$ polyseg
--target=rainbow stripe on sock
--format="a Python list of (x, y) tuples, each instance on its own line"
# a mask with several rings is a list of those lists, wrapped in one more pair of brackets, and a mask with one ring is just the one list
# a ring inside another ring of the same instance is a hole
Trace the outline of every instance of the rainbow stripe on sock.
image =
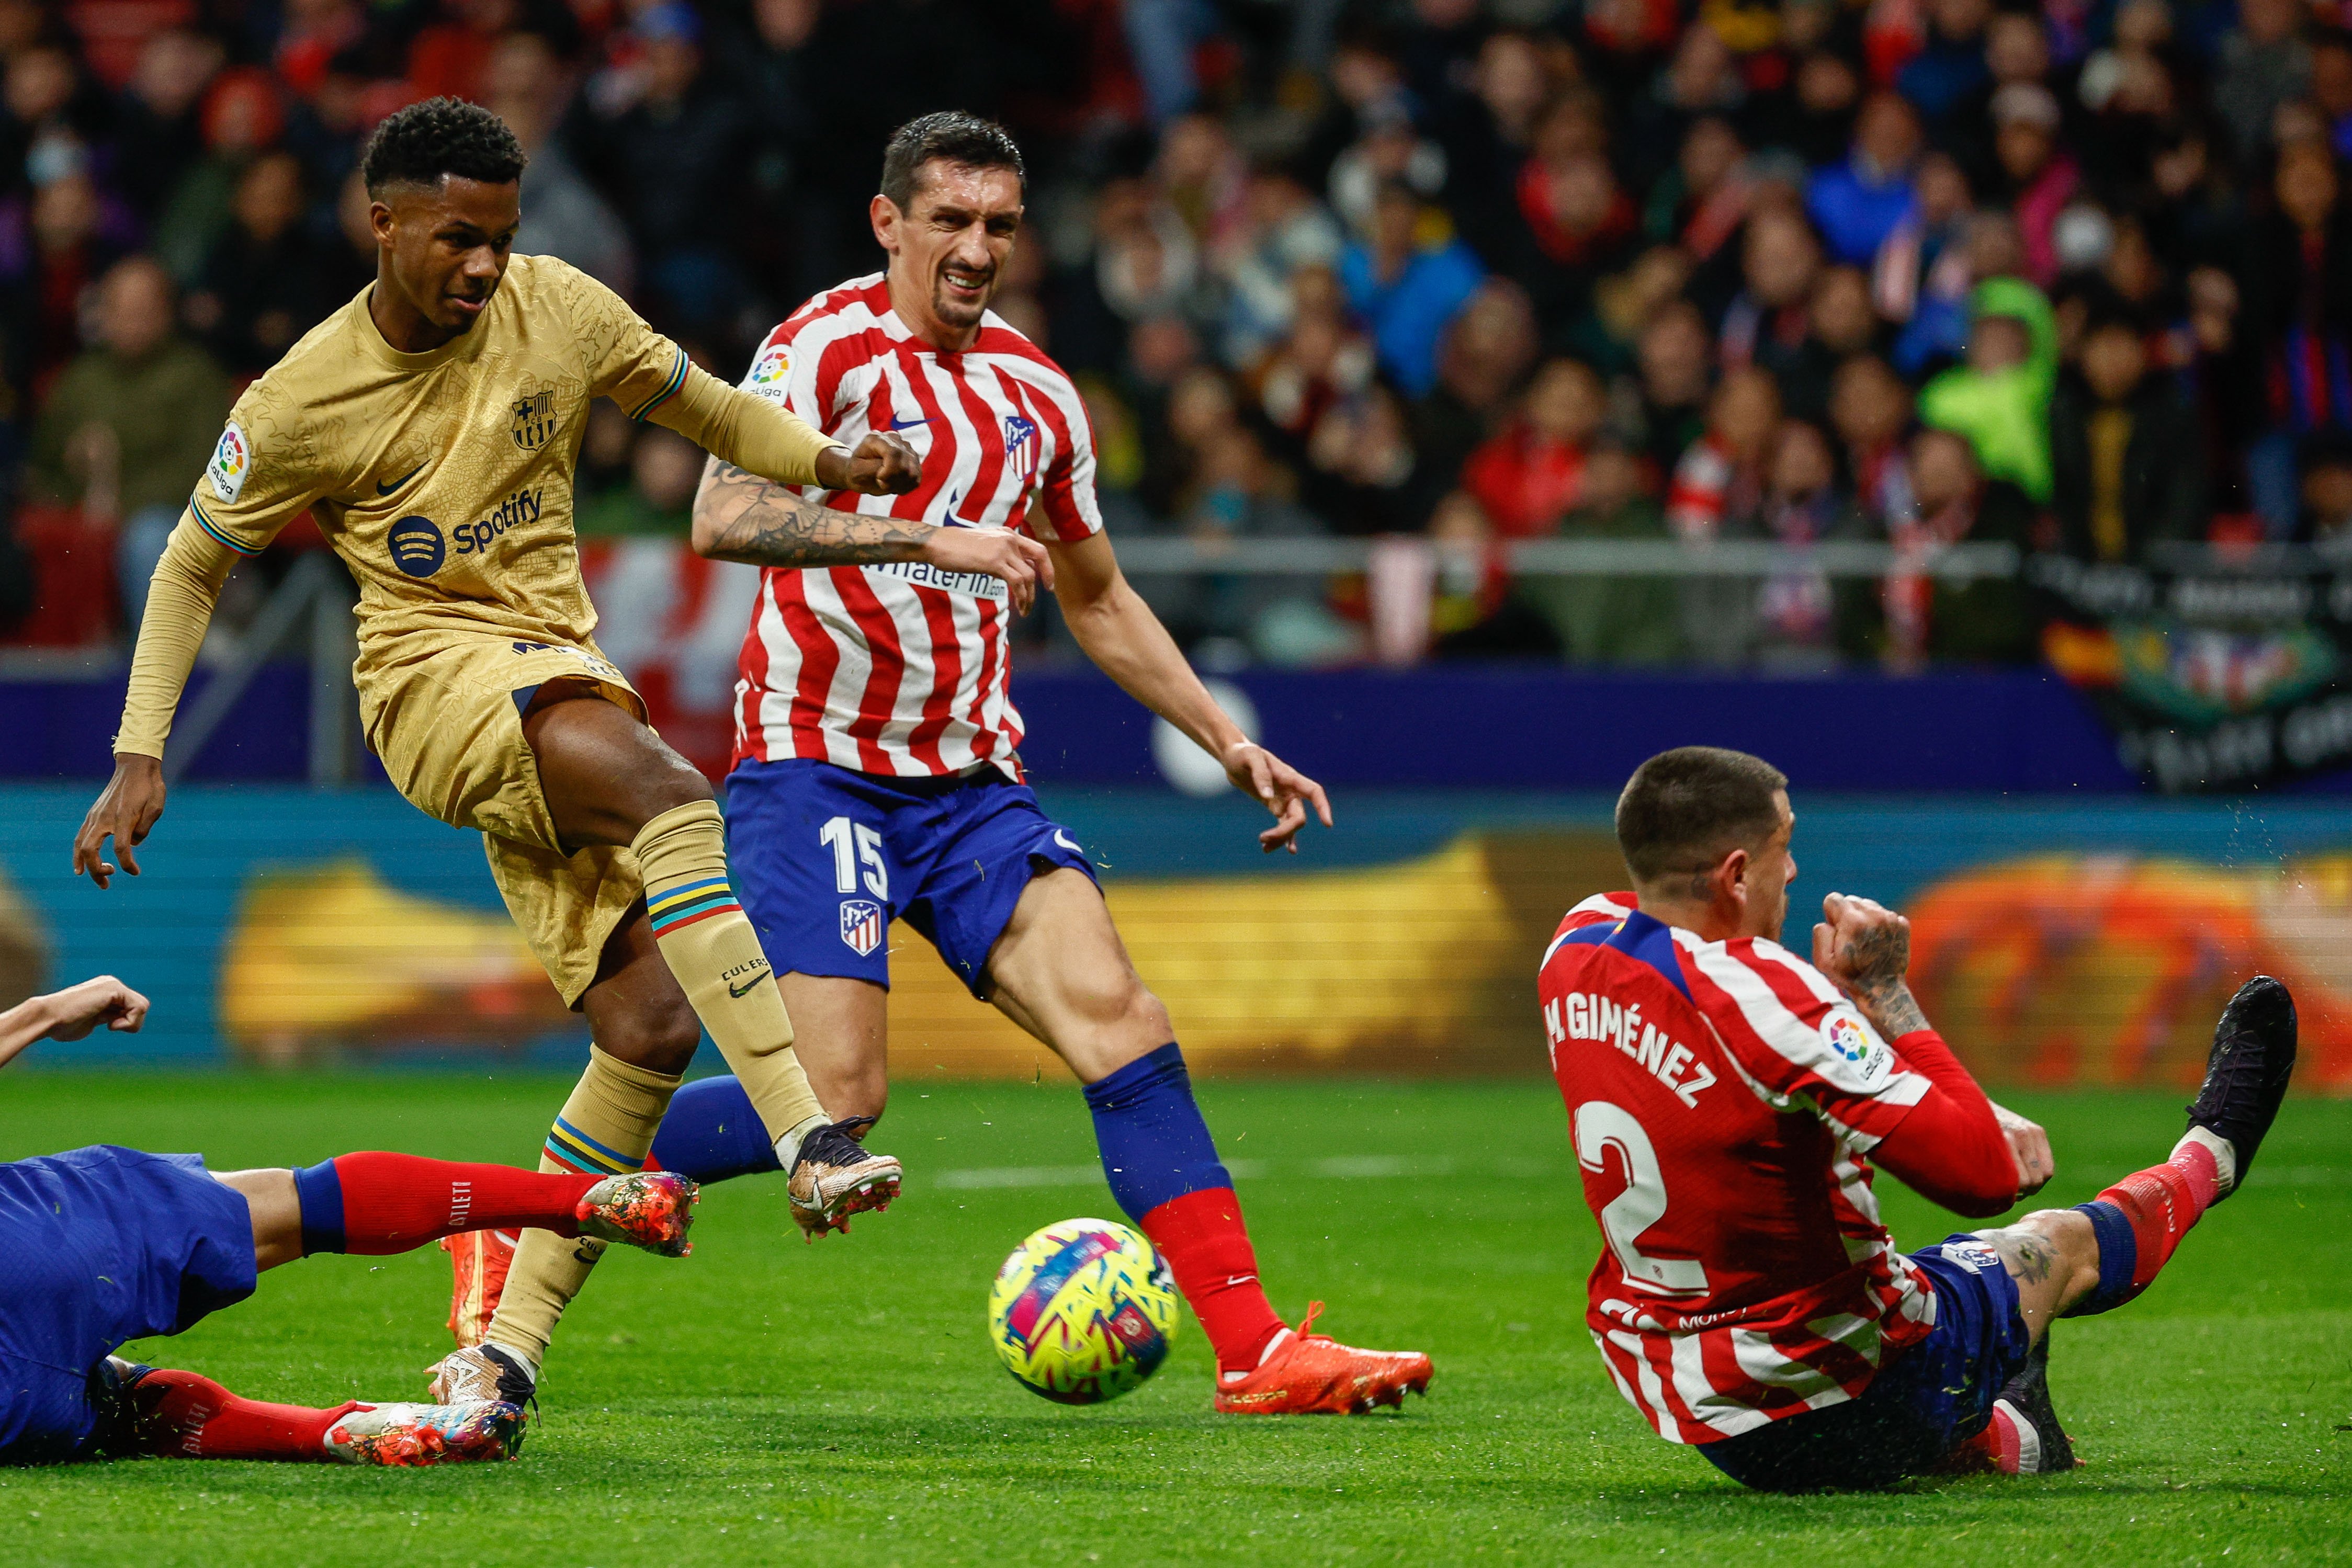
[(740, 907), (725, 876), (719, 876), (684, 883), (647, 896), (653, 933), (657, 940), (704, 919), (730, 913), (740, 913)]
[(634, 1172), (643, 1168), (643, 1159), (632, 1160), (586, 1135), (559, 1114), (544, 1145), (545, 1155), (575, 1174), (599, 1176)]

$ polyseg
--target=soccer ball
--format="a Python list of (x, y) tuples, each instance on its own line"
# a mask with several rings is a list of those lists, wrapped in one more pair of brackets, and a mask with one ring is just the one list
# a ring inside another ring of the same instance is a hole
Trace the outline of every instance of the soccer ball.
[(1128, 1226), (1094, 1218), (1073, 1218), (1041, 1228), (1016, 1248), (996, 1274), (991, 1292), (988, 1324), (998, 1354), (1015, 1380), (1044, 1397), (1073, 1406), (1099, 1403), (1129, 1392), (1149, 1378), (1165, 1358), (1179, 1321), (1173, 1274), (1147, 1239)]

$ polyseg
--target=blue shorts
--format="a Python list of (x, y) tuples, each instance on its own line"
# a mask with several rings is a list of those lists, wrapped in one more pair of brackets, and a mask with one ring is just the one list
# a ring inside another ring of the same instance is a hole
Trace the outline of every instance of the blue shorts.
[(99, 1436), (105, 1411), (91, 1387), (106, 1357), (130, 1340), (181, 1333), (212, 1312), (242, 1300), (255, 1290), (257, 1264), (246, 1197), (210, 1176), (198, 1155), (163, 1155), (100, 1145), (68, 1153), (0, 1164), (0, 1464), (46, 1463), (71, 1458)]
[(1880, 1370), (1858, 1398), (1779, 1420), (1745, 1433), (1699, 1446), (1702, 1453), (1736, 1481), (1763, 1490), (1875, 1490), (1938, 1468), (1960, 1442), (1984, 1430), (2000, 1391), (2025, 1364), (2031, 1344), (2015, 1283), (1994, 1249), (1974, 1235), (1955, 1234), (1941, 1244), (1909, 1255), (1933, 1283), (1937, 1320), (1929, 1334)]
[(977, 998), (988, 998), (988, 956), (1032, 878), (1045, 870), (1069, 866), (1094, 879), (1094, 870), (1072, 836), (1045, 815), (1032, 790), (992, 768), (940, 779), (884, 778), (805, 758), (743, 762), (729, 777), (726, 810), (729, 860), (736, 893), (775, 971), (888, 983), (887, 925), (901, 916), (924, 936)]

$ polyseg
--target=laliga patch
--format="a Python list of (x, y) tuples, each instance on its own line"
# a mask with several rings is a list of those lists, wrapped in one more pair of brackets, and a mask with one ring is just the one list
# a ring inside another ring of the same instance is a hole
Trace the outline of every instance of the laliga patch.
[(783, 342), (773, 342), (763, 347), (754, 362), (744, 382), (746, 389), (774, 401), (785, 396), (792, 368), (790, 347)]
[(206, 468), (206, 477), (218, 498), (226, 505), (235, 505), (251, 467), (252, 451), (250, 441), (238, 424), (233, 421), (226, 424)]
[(1892, 1074), (1893, 1052), (1849, 1006), (1832, 1009), (1822, 1019), (1820, 1031), (1830, 1054), (1848, 1070), (1850, 1076), (1865, 1091), (1880, 1088)]
[(861, 957), (868, 956), (879, 946), (883, 935), (884, 918), (880, 906), (873, 902), (862, 900), (846, 900), (840, 904), (839, 925), (841, 939)]

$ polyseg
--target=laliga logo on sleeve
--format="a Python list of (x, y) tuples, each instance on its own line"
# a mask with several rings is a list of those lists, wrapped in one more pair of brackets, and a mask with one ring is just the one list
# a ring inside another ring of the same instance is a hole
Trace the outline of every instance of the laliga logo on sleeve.
[(251, 447), (249, 440), (239, 425), (232, 421), (225, 428), (206, 469), (206, 478), (223, 504), (234, 505), (237, 500), (251, 465)]
[(793, 362), (789, 347), (782, 342), (772, 342), (761, 349), (746, 379), (745, 387), (758, 395), (773, 402), (784, 400)]
[(1822, 1032), (1832, 1048), (1848, 1062), (1860, 1064), (1870, 1052), (1872, 1043), (1866, 1030), (1858, 1019), (1841, 1013), (1832, 1013), (1823, 1022)]

